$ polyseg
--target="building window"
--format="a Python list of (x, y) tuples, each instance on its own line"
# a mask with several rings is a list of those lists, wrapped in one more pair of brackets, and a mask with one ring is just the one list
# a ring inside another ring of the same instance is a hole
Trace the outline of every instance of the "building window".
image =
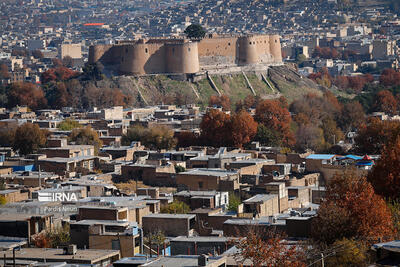
[(228, 45), (229, 46), (232, 44), (229, 42)]
[(188, 49), (189, 53), (191, 50), (189, 47)]
[(120, 244), (118, 239), (116, 240), (112, 240), (112, 250), (120, 250)]
[(199, 183), (199, 189), (202, 189), (203, 187), (203, 182), (199, 182), (198, 185)]
[(250, 46), (252, 43), (253, 42), (249, 42)]
[(277, 43), (277, 40), (275, 40), (275, 43)]
[(139, 247), (140, 245), (140, 238), (138, 237), (136, 238), (135, 239), (135, 247)]
[(125, 49), (126, 53), (128, 53), (128, 48)]
[(145, 53), (148, 53), (148, 49), (146, 47), (145, 49)]

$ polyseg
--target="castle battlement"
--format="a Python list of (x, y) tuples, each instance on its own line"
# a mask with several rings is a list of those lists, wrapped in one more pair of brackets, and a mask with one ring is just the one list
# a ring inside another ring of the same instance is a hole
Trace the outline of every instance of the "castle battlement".
[(280, 39), (279, 35), (273, 35), (219, 36), (209, 35), (202, 39), (195, 41), (185, 38), (156, 38), (142, 39), (130, 41), (119, 41), (114, 45), (95, 45), (90, 47), (89, 54), (89, 63), (94, 63), (99, 61), (107, 67), (111, 67), (121, 74), (134, 74), (139, 75), (165, 73), (190, 74), (217, 68), (223, 66), (230, 66), (232, 67), (254, 65), (269, 65), (282, 63)]

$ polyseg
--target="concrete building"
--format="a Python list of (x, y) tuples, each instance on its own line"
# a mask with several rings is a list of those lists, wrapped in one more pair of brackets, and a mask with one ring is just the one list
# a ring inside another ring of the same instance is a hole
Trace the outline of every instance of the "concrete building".
[(53, 214), (41, 215), (32, 215), (20, 213), (14, 213), (12, 214), (2, 214), (0, 220), (0, 235), (5, 236), (19, 237), (26, 238), (30, 243), (33, 238), (44, 231), (52, 229), (54, 227)]
[(26, 41), (26, 47), (29, 51), (40, 50), (44, 49), (46, 47), (46, 43), (45, 40), (41, 40), (31, 39)]
[(181, 191), (174, 194), (174, 199), (181, 201), (189, 205), (192, 210), (199, 208), (209, 208), (213, 209), (216, 208), (220, 208), (225, 209), (229, 203), (229, 192), (205, 191)]
[(126, 221), (88, 220), (83, 220), (81, 221), (70, 223), (70, 228), (71, 244), (76, 244), (78, 248), (82, 248), (111, 250), (120, 250), (121, 257), (131, 257), (141, 252), (142, 250), (142, 239), (141, 230), (135, 225)]
[(249, 214), (251, 218), (256, 217), (261, 217), (272, 216), (279, 213), (279, 210), (278, 195), (272, 194), (259, 194), (255, 196), (243, 201), (243, 213), (245, 214)]
[(372, 54), (374, 59), (386, 59), (391, 56), (394, 56), (395, 52), (396, 45), (396, 41), (388, 40), (374, 40), (373, 43), (373, 47)]
[(94, 156), (94, 146), (92, 145), (66, 145), (68, 146), (52, 147), (42, 149), (42, 153), (46, 154), (47, 158), (53, 158), (57, 157), (66, 158), (71, 158), (85, 156)]
[(60, 45), (59, 54), (59, 58), (62, 59), (68, 56), (72, 58), (73, 59), (78, 59), (82, 58), (81, 44), (62, 44)]
[(228, 191), (230, 192), (239, 189), (239, 173), (233, 170), (231, 171), (219, 169), (194, 169), (183, 172), (177, 174), (176, 182), (177, 184), (187, 188), (188, 190), (199, 191), (215, 190), (216, 191)]
[(183, 255), (187, 254), (191, 255), (214, 254), (216, 251), (219, 255), (224, 252), (228, 249), (233, 246), (232, 239), (227, 237), (205, 236), (191, 237), (183, 236), (179, 236), (174, 238), (170, 241), (171, 251), (171, 255)]
[(9, 190), (0, 190), (0, 196), (4, 197), (7, 203), (18, 202), (26, 200), (29, 198), (29, 191), (27, 190), (7, 189)]
[(144, 234), (159, 231), (163, 232), (167, 236), (192, 236), (194, 231), (196, 220), (196, 216), (192, 214), (165, 214), (159, 213), (161, 214), (151, 214), (143, 217), (143, 228)]

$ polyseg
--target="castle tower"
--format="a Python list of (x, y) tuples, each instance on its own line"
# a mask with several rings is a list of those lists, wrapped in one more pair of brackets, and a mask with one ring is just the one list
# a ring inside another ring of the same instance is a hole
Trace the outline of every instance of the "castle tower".
[(120, 61), (120, 65), (119, 70), (121, 73), (134, 74), (146, 74), (145, 65), (148, 60), (150, 56), (149, 54), (149, 50), (146, 44), (142, 43), (137, 43), (135, 44), (124, 45), (120, 47), (122, 54)]
[(165, 52), (166, 58), (165, 57), (166, 64), (166, 68), (165, 73), (195, 73), (199, 71), (199, 65), (198, 46), (197, 42), (192, 42), (186, 41), (181, 43), (169, 43), (165, 44), (166, 54)]
[(103, 56), (112, 46), (113, 45), (93, 45), (89, 47), (89, 56), (88, 61), (91, 65), (92, 64), (100, 60)]
[(249, 36), (245, 36), (247, 37), (240, 37), (238, 40), (239, 49), (237, 50), (239, 51), (238, 58), (238, 64), (241, 65), (257, 64), (259, 62), (259, 58), (257, 50), (256, 41), (255, 37)]
[(278, 63), (282, 62), (282, 54), (280, 40), (280, 36), (278, 35), (271, 35), (270, 38), (270, 51), (274, 62)]

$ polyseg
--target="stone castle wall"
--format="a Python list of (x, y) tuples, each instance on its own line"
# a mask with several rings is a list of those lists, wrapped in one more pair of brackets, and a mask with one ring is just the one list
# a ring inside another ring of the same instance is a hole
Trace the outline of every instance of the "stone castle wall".
[(199, 41), (192, 41), (185, 39), (152, 39), (127, 42), (121, 42), (115, 45), (99, 45), (91, 46), (89, 52), (89, 63), (102, 62), (104, 65), (112, 67), (121, 74), (139, 74), (137, 75), (164, 73), (195, 73), (223, 67), (229, 67), (255, 65), (262, 65), (277, 64), (282, 62), (280, 41), (278, 35), (249, 35), (251, 36), (233, 37), (215, 37), (205, 38)]

